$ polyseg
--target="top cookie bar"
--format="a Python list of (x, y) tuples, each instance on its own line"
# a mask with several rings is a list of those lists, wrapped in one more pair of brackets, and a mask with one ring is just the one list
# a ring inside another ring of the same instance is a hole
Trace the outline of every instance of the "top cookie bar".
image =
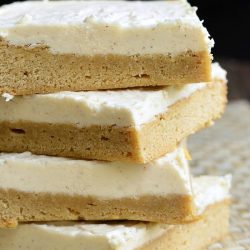
[(0, 63), (0, 94), (5, 92), (15, 95), (42, 93), (47, 93), (66, 90), (74, 91), (125, 88), (130, 87), (167, 85), (203, 82), (209, 82), (211, 78), (211, 48), (214, 42), (209, 39), (209, 35), (196, 14), (196, 9), (183, 0), (148, 2), (98, 1), (23, 2), (14, 3), (0, 8)]

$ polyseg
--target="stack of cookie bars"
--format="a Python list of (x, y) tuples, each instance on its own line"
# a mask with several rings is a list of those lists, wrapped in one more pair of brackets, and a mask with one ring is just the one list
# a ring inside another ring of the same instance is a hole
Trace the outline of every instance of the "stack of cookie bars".
[(217, 64), (212, 64), (211, 49), (213, 42), (196, 14), (196, 9), (183, 0), (174, 0), (159, 2), (126, 2), (122, 1), (92, 2), (77, 1), (45, 2), (19, 2), (0, 8), (0, 111), (0, 202), (0, 250), (136, 250), (195, 250), (202, 249), (226, 235), (228, 229), (230, 176), (210, 176), (192, 177), (188, 163), (190, 159), (185, 140), (188, 136), (209, 125), (223, 113), (226, 102), (226, 72)]

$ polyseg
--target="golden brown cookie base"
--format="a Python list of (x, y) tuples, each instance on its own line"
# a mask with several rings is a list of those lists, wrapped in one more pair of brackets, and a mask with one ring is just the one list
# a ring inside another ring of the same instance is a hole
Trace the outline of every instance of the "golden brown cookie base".
[(229, 221), (229, 210), (228, 201), (218, 203), (207, 208), (203, 215), (202, 219), (195, 222), (183, 225), (178, 225), (174, 226), (169, 230), (162, 236), (143, 247), (136, 249), (139, 250), (199, 250), (204, 249), (211, 244), (222, 239), (228, 233)]
[(182, 100), (169, 107), (166, 113), (158, 116), (154, 121), (145, 124), (138, 130), (133, 127), (101, 126), (94, 126), (79, 128), (72, 125), (60, 124), (36, 123), (25, 121), (16, 122), (12, 123), (8, 122), (0, 122), (0, 151), (5, 152), (22, 152), (29, 151), (35, 154), (39, 154), (86, 159), (92, 159), (114, 161), (129, 161), (141, 163), (145, 163), (164, 155), (169, 152), (173, 151), (182, 140), (191, 134), (211, 124), (214, 119), (219, 118), (224, 110), (226, 99), (226, 85), (222, 83), (210, 84), (207, 87), (197, 91), (189, 97)]
[(211, 56), (207, 51), (201, 52), (187, 52), (174, 57), (160, 54), (152, 55), (136, 55), (132, 56), (114, 55), (79, 56), (72, 54), (52, 54), (47, 47), (41, 47), (32, 48), (25, 46), (18, 46), (11, 45), (0, 39), (0, 94), (5, 93), (9, 93), (13, 95), (23, 95), (39, 93), (47, 93), (67, 90), (72, 91), (88, 90), (111, 89), (145, 86), (155, 86), (179, 84), (205, 82), (211, 81)]
[(146, 196), (130, 198), (103, 200), (93, 197), (84, 196), (41, 193), (30, 193), (14, 190), (0, 188), (0, 227), (12, 227), (19, 222), (44, 221), (79, 220), (132, 220), (149, 221), (176, 224), (177, 223), (185, 223), (197, 219), (193, 206), (192, 197), (185, 195), (169, 195), (165, 197), (153, 196)]

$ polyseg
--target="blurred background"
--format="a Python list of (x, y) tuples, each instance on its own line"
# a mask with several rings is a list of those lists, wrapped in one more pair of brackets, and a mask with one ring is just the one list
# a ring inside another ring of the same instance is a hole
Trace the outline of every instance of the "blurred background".
[[(220, 62), (223, 67), (228, 71), (229, 87), (229, 98), (232, 100), (242, 98), (250, 100), (250, 0), (239, 0), (235, 1), (225, 0), (211, 0), (207, 1), (201, 0), (188, 0), (191, 4), (198, 7), (198, 14), (201, 19), (204, 20), (204, 24), (215, 41), (215, 48), (213, 49), (213, 53), (215, 60)], [(0, 0), (0, 5), (12, 2), (14, 1)]]

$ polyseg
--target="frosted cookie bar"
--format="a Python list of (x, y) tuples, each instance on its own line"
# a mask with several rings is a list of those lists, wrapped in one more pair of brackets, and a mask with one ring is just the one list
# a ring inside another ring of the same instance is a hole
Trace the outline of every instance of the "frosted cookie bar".
[(147, 164), (133, 164), (117, 162), (111, 162), (76, 160), (58, 157), (38, 156), (27, 153), (15, 154), (17, 153), (8, 154), (4, 153), (0, 154), (0, 201), (4, 201), (0, 206), (0, 224), (7, 226), (25, 221), (76, 220), (82, 219), (91, 220), (109, 220), (124, 219), (171, 223), (184, 223), (197, 218), (197, 212), (195, 207), (190, 173), (187, 159), (189, 155), (182, 146), (175, 151)]
[[(204, 249), (210, 244), (222, 238), (227, 234), (228, 228), (229, 211), (228, 204), (228, 191), (226, 187), (222, 193), (219, 190), (219, 196), (214, 192), (210, 192), (210, 198), (209, 202), (202, 203), (203, 199), (207, 200), (206, 194), (199, 197), (202, 210), (202, 218), (198, 221), (182, 225), (172, 225), (152, 223), (132, 222), (114, 222), (110, 224), (81, 222), (77, 223), (69, 222), (62, 222), (43, 224), (20, 224), (15, 230), (4, 229), (0, 229), (0, 248), (6, 250), (24, 250), (29, 249), (36, 250), (40, 249), (53, 250), (59, 249), (62, 250), (148, 250), (169, 250), (173, 249), (184, 250), (197, 250)], [(207, 182), (213, 182), (216, 186), (224, 178), (208, 177), (203, 177), (197, 180), (199, 186)]]
[(29, 151), (35, 154), (39, 154), (88, 159), (115, 161), (128, 161), (142, 163), (148, 162), (174, 150), (182, 139), (202, 128), (207, 126), (223, 112), (226, 101), (226, 82), (225, 73), (218, 65), (214, 65), (214, 83), (207, 84), (201, 83), (153, 89), (141, 89), (110, 91), (70, 92), (61, 92), (52, 94), (17, 97), (6, 95), (0, 99), (0, 151), (7, 152), (20, 152)]
[(180, 0), (175, 1), (149, 2), (103, 1), (45, 1), (16, 3), (5, 6), (0, 9), (0, 61), (5, 63), (0, 65), (0, 93), (8, 92), (13, 95), (22, 95), (40, 93), (48, 93), (68, 90), (73, 91), (126, 88), (130, 87), (167, 85), (203, 82), (211, 82), (211, 48), (214, 42), (209, 39), (209, 35), (196, 14), (196, 8), (191, 7), (186, 1)]
[[(0, 217), (2, 226), (12, 226), (18, 222), (37, 221), (83, 220), (135, 220), (159, 222), (175, 224), (188, 222), (198, 218), (201, 212), (199, 208), (200, 204), (195, 203), (197, 194), (194, 194), (192, 180), (190, 174), (186, 157), (188, 157), (183, 148), (178, 148), (177, 150), (148, 164), (123, 164), (119, 162), (109, 162), (74, 160), (64, 158), (32, 155), (28, 153), (18, 154), (0, 154), (0, 200), (4, 201), (0, 206)], [(206, 184), (202, 191), (202, 196), (207, 192), (207, 203), (211, 198), (209, 193), (215, 189), (217, 193), (224, 192), (223, 186), (227, 186), (228, 180), (215, 184), (211, 182), (206, 182), (196, 186), (197, 191)]]

